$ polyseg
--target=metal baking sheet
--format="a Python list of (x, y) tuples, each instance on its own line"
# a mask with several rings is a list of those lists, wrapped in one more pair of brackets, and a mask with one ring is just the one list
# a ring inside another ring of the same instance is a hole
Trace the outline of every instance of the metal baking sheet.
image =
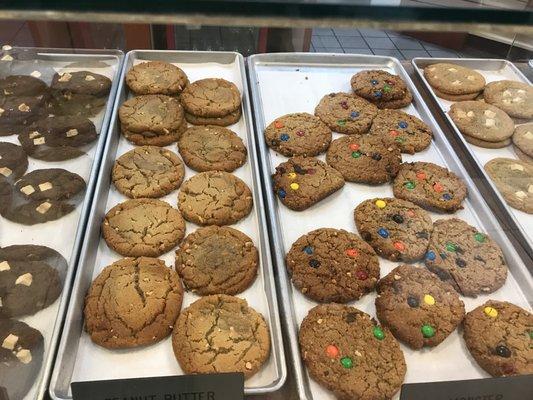
[[(92, 196), (96, 182), (98, 168), (106, 138), (107, 129), (111, 115), (124, 53), (118, 50), (51, 49), (41, 48), (15, 48), (8, 52), (14, 55), (15, 60), (10, 62), (0, 61), (0, 74), (5, 75), (15, 74), (28, 75), (37, 70), (43, 75), (39, 78), (50, 85), (54, 72), (58, 73), (86, 70), (106, 76), (113, 82), (106, 106), (98, 115), (91, 119), (95, 125), (99, 137), (96, 143), (83, 156), (70, 160), (58, 162), (47, 162), (28, 157), (29, 165), (27, 172), (45, 168), (62, 168), (78, 174), (85, 180), (87, 187), (84, 198), (73, 212), (57, 220), (31, 226), (18, 224), (0, 217), (0, 247), (18, 244), (30, 244), (47, 246), (59, 252), (67, 260), (68, 268), (64, 277), (63, 291), (59, 299), (50, 306), (33, 315), (21, 318), (16, 318), (39, 330), (44, 336), (44, 350), (43, 365), (37, 379), (25, 398), (30, 399), (43, 399), (52, 368), (53, 359), (70, 292), (72, 276), (76, 268)], [(9, 142), (20, 145), (16, 135), (0, 137), (0, 142)]]
[(489, 149), (472, 145), (466, 141), (448, 114), (449, 109), (454, 102), (437, 97), (432, 88), (424, 77), (423, 69), (426, 65), (442, 62), (452, 63), (474, 69), (485, 77), (487, 83), (499, 80), (511, 80), (532, 84), (513, 63), (502, 59), (464, 59), (456, 58), (448, 59), (426, 58), (413, 58), (412, 63), (415, 70), (446, 118), (452, 128), (459, 143), (477, 166), (483, 179), (478, 182), (489, 188), (494, 198), (498, 200), (499, 209), (504, 215), (505, 220), (512, 224), (511, 232), (519, 235), (520, 244), (527, 246), (526, 250), (529, 254), (533, 254), (533, 214), (529, 214), (509, 206), (504, 199), (483, 167), (489, 160), (499, 157), (518, 159), (516, 155), (512, 144), (504, 148), (498, 149)]
[[(100, 225), (107, 210), (128, 198), (118, 192), (110, 181), (111, 170), (117, 157), (134, 148), (120, 133), (118, 114), (119, 107), (129, 95), (124, 79), (126, 72), (134, 65), (142, 61), (153, 60), (163, 60), (177, 65), (186, 72), (191, 82), (208, 77), (219, 77), (234, 82), (242, 93), (243, 116), (238, 123), (229, 127), (243, 139), (248, 149), (248, 162), (233, 173), (246, 182), (253, 192), (254, 208), (250, 215), (233, 226), (250, 236), (259, 250), (260, 258), (258, 277), (251, 287), (237, 296), (246, 299), (250, 305), (263, 314), (270, 328), (272, 348), (271, 356), (260, 371), (245, 382), (245, 392), (250, 395), (276, 391), (285, 382), (286, 370), (275, 288), (263, 200), (261, 195), (260, 176), (256, 154), (247, 84), (243, 59), (240, 54), (232, 52), (152, 51), (132, 51), (127, 54), (124, 64), (107, 141), (87, 230), (86, 238), (80, 258), (80, 264), (73, 288), (73, 293), (68, 311), (64, 330), (50, 387), (50, 396), (55, 399), (71, 399), (70, 383), (74, 381), (84, 381), (159, 376), (179, 375), (183, 373), (173, 354), (170, 337), (156, 344), (129, 350), (111, 351), (95, 345), (83, 328), (83, 311), (84, 297), (92, 281), (104, 267), (121, 258), (119, 254), (109, 249), (100, 235)], [(174, 250), (160, 256), (170, 268), (174, 266)], [(161, 198), (176, 208), (178, 190)], [(184, 298), (183, 308), (200, 297), (187, 291)], [(187, 235), (195, 230), (197, 226), (187, 222)], [(185, 180), (196, 174), (186, 166)], [(166, 148), (177, 153), (177, 147), (174, 143)]]
[[(286, 113), (301, 112), (313, 113), (315, 107), (323, 96), (331, 92), (350, 91), (350, 78), (354, 73), (367, 69), (382, 69), (401, 76), (413, 93), (413, 104), (403, 110), (409, 113), (418, 116), (432, 127), (434, 134), (434, 141), (428, 149), (414, 155), (402, 155), (404, 161), (424, 160), (446, 166), (460, 176), (469, 188), (469, 196), (464, 204), (465, 208), (454, 215), (490, 234), (502, 247), (509, 265), (510, 273), (505, 285), (494, 294), (481, 296), (475, 299), (463, 297), (467, 312), (489, 299), (507, 300), (529, 309), (533, 294), (533, 279), (507, 238), (496, 224), (488, 207), (455, 154), (405, 71), (397, 59), (379, 56), (295, 53), (255, 55), (249, 58), (249, 70), (260, 159), (262, 164), (265, 195), (271, 226), (271, 240), (274, 251), (285, 321), (299, 393), (300, 399), (334, 399), (333, 395), (310, 378), (301, 362), (297, 337), (299, 325), (309, 310), (317, 304), (305, 297), (293, 287), (286, 271), (284, 258), (292, 243), (300, 236), (320, 227), (330, 227), (357, 232), (353, 218), (353, 211), (356, 205), (366, 199), (376, 197), (393, 197), (392, 185), (371, 186), (347, 182), (344, 188), (308, 209), (300, 212), (292, 211), (279, 202), (273, 192), (271, 178), (276, 166), (287, 159), (268, 148), (263, 135), (264, 128), (276, 118)], [(407, 363), (406, 383), (469, 379), (487, 376), (469, 355), (459, 332), (455, 331), (450, 337), (436, 348), (415, 351), (401, 344)], [(375, 316), (375, 292), (349, 304)], [(381, 276), (385, 275), (399, 264), (380, 258)], [(433, 220), (452, 217), (448, 215), (430, 213)], [(340, 134), (334, 133), (334, 138), (339, 138)], [(320, 155), (320, 159), (324, 161), (326, 156)]]

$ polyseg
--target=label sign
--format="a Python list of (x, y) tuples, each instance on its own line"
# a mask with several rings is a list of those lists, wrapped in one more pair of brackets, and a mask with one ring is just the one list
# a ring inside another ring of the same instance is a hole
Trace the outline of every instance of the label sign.
[(516, 376), (470, 380), (409, 384), (402, 385), (401, 395), (400, 400), (509, 400), (524, 400), (533, 398), (533, 375), (527, 375), (523, 376)]
[(71, 386), (74, 400), (244, 400), (244, 375), (240, 373), (189, 375), (177, 376), (112, 380), (81, 382), (73, 382)]

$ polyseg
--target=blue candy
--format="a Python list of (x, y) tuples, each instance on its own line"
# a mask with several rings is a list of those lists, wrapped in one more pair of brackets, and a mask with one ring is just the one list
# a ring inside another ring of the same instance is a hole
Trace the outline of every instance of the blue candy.
[(371, 84), (373, 85), (377, 85), (378, 83), (378, 81), (374, 79), (375, 80), (371, 80)]
[(307, 254), (313, 254), (313, 248), (310, 246), (305, 246), (303, 249), (303, 251)]
[(408, 124), (404, 121), (400, 121), (398, 124), (399, 128), (404, 129), (408, 127)]
[(378, 229), (378, 233), (381, 237), (386, 238), (390, 237), (389, 236), (389, 232), (385, 229), (383, 228), (379, 228), (381, 229)]
[(426, 259), (430, 261), (434, 261), (436, 258), (436, 256), (434, 252), (430, 250), (431, 251), (428, 251), (426, 255)]
[(350, 113), (351, 118), (355, 118), (359, 117), (360, 114), (358, 113), (360, 112), (354, 111), (352, 113), (351, 111), (351, 115)]
[(447, 201), (451, 200), (452, 199), (452, 195), (448, 193), (444, 193), (446, 194), (443, 194), (442, 198)]
[(278, 189), (278, 194), (281, 199), (282, 197), (282, 199), (286, 197), (286, 193), (285, 190), (281, 189), (279, 191)]
[(290, 138), (288, 134), (284, 133), (285, 134), (281, 134), (280, 139), (283, 141), (288, 141), (289, 139)]
[(380, 91), (375, 91), (374, 93), (374, 97), (379, 98), (383, 97), (382, 96), (382, 92)]

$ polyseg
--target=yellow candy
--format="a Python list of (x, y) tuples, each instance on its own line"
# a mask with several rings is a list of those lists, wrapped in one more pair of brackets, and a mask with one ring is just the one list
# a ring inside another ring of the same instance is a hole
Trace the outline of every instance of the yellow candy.
[(297, 190), (299, 188), (299, 184), (297, 183), (291, 183), (290, 188), (294, 190)]
[(377, 207), (382, 209), (386, 207), (386, 202), (382, 200), (377, 200), (375, 203), (375, 204)]
[(288, 177), (291, 179), (297, 178), (295, 177), (297, 176), (296, 173), (292, 172), (288, 174)]
[(433, 305), (435, 304), (435, 300), (434, 297), (428, 294), (427, 293), (424, 297), (424, 302), (429, 305)]
[(487, 306), (487, 307), (484, 308), (484, 313), (489, 316), (493, 318), (496, 318), (498, 314), (498, 312), (495, 308)]

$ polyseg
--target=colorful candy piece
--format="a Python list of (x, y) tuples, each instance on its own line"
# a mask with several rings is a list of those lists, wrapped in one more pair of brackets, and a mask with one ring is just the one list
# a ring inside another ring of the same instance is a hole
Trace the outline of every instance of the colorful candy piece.
[(378, 233), (381, 237), (385, 238), (388, 238), (389, 236), (389, 231), (384, 228), (380, 228), (378, 229)]
[(382, 92), (380, 91), (375, 91), (374, 93), (374, 97), (379, 98), (383, 97), (382, 96)]
[(427, 325), (423, 325), (421, 328), (422, 335), (426, 338), (430, 338), (434, 336), (435, 334), (435, 330), (431, 325), (425, 324)]
[(417, 179), (421, 180), (425, 180), (427, 176), (426, 176), (425, 172), (421, 171), (417, 172), (416, 175)]
[(447, 250), (451, 252), (456, 252), (457, 250), (457, 246), (454, 244), (450, 242), (446, 243), (446, 250)]
[(321, 264), (320, 261), (319, 261), (315, 259), (311, 259), (309, 262), (309, 266), (313, 268), (319, 268)]
[(446, 194), (443, 194), (442, 198), (444, 199), (442, 200), (448, 201), (452, 199), (454, 197), (449, 193), (445, 193)]
[(410, 295), (409, 297), (408, 295), (407, 301), (408, 305), (412, 308), (416, 308), (419, 307), (419, 301), (417, 297)]
[(386, 93), (390, 92), (392, 88), (391, 87), (390, 85), (386, 84), (385, 86), (384, 84), (383, 91)]
[(362, 270), (358, 270), (357, 272), (356, 270), (356, 277), (360, 280), (364, 280), (368, 279), (368, 273), (366, 271)]
[(401, 143), (405, 142), (406, 139), (402, 137), (397, 137), (395, 140), (396, 142)]
[(424, 297), (424, 302), (429, 305), (433, 305), (435, 304), (435, 300), (434, 297), (428, 294), (427, 293)]
[(355, 158), (359, 158), (361, 156), (361, 152), (357, 151), (353, 152), (352, 153), (352, 157)]
[(383, 200), (377, 200), (375, 203), (376, 206), (381, 209), (385, 208), (387, 203)]
[(379, 326), (375, 326), (373, 329), (373, 334), (375, 338), (379, 340), (383, 340), (385, 337), (385, 335), (383, 331)]
[(337, 358), (339, 354), (339, 350), (336, 346), (332, 345), (328, 345), (326, 348), (326, 353), (328, 357), (333, 358)]
[(359, 150), (360, 146), (360, 145), (355, 143), (351, 143), (349, 146), (350, 149), (354, 151), (355, 151)]
[(374, 84), (374, 86), (378, 84), (379, 83), (378, 80), (373, 79), (373, 80), (370, 81), (373, 86)]
[(498, 316), (498, 312), (495, 308), (488, 306), (484, 308), (484, 313), (488, 316), (494, 318), (495, 318)]
[(398, 241), (396, 242), (394, 242), (393, 245), (398, 251), (403, 251), (405, 250), (405, 246), (402, 242)]
[(301, 130), (300, 130), (296, 132), (296, 135), (300, 137), (303, 137), (305, 134), (305, 132)]
[(304, 252), (309, 255), (313, 254), (313, 247), (311, 246), (305, 246), (303, 249)]
[(281, 189), (279, 189), (278, 192), (278, 196), (282, 199), (284, 199), (286, 197), (286, 193), (285, 190)]
[(340, 126), (345, 126), (346, 124), (346, 120), (342, 119), (338, 119), (340, 120), (337, 120), (337, 124)]
[(457, 266), (461, 268), (465, 268), (467, 265), (466, 261), (461, 258), (457, 258), (455, 262)]
[(298, 190), (299, 188), (299, 184), (295, 182), (290, 184), (290, 188), (293, 190)]
[(408, 123), (404, 121), (401, 121), (398, 123), (398, 127), (402, 129), (406, 129), (408, 127)]
[(483, 233), (479, 232), (478, 232), (474, 234), (474, 238), (477, 242), (481, 243), (485, 242), (486, 238), (486, 237)]
[(275, 121), (274, 126), (275, 124), (275, 128), (279, 129), (284, 127), (284, 125), (282, 121)]
[(395, 130), (390, 130), (389, 134), (393, 137), (395, 138), (396, 137), (401, 133)]
[(357, 257), (358, 253), (358, 251), (356, 249), (352, 248), (346, 250), (346, 254), (350, 257), (355, 258), (353, 257)]
[(435, 191), (439, 193), (443, 191), (444, 189), (443, 185), (441, 183), (437, 182), (433, 185), (434, 192)]
[(295, 179), (297, 175), (296, 173), (292, 172), (291, 171), (288, 175), (289, 178), (291, 179)]
[(378, 153), (373, 153), (372, 155), (372, 159), (376, 160), (377, 161), (381, 160), (382, 158), (382, 156)]
[(288, 141), (290, 138), (288, 134), (284, 133), (280, 135), (280, 140), (284, 141)]
[(346, 101), (341, 101), (340, 104), (343, 109), (348, 109), (349, 107)]
[(411, 217), (415, 217), (416, 214), (415, 213), (413, 210), (408, 210), (407, 213), (408, 216)]
[(400, 224), (404, 222), (404, 218), (399, 214), (395, 214), (392, 216), (392, 220), (397, 223)]
[(350, 113), (350, 117), (353, 119), (357, 118), (358, 116), (359, 118), (360, 113), (356, 111), (353, 111)]
[(496, 345), (495, 351), (497, 355), (504, 358), (508, 358), (512, 355), (510, 350), (509, 349), (509, 348), (504, 345), (498, 345), (497, 347)]
[(312, 175), (316, 172), (315, 169), (311, 168), (310, 167), (307, 171), (307, 174)]
[(434, 251), (430, 250), (426, 253), (426, 260), (430, 261), (434, 261), (436, 259), (436, 255)]
[(349, 357), (345, 357), (341, 358), (340, 362), (343, 367), (347, 369), (351, 369), (353, 366), (353, 362), (351, 358)]

